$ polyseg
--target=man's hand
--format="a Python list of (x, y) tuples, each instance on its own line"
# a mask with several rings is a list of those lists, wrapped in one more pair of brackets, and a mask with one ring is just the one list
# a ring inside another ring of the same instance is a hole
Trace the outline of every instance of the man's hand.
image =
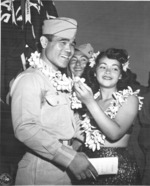
[(98, 174), (96, 170), (87, 158), (85, 154), (83, 153), (77, 153), (75, 157), (70, 164), (68, 168), (69, 168), (69, 169), (78, 180), (94, 177), (96, 178), (98, 175)]

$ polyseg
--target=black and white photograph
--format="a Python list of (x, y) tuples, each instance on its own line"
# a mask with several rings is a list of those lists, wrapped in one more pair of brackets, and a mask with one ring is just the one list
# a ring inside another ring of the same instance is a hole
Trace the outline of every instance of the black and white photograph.
[(0, 5), (1, 60), (0, 65), (1, 69), (0, 114), (0, 185), (4, 186), (17, 185), (150, 185), (150, 58), (150, 1), (134, 0), (115, 1), (101, 0), (93, 1), (67, 0), (1, 0)]

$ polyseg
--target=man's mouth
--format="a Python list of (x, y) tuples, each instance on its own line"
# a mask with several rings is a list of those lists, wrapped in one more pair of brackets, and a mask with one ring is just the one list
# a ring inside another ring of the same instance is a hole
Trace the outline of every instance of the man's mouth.
[(80, 71), (83, 70), (78, 68), (77, 70), (77, 68), (73, 70), (78, 71)]
[(60, 56), (66, 59), (69, 60), (70, 56), (66, 55), (62, 55)]

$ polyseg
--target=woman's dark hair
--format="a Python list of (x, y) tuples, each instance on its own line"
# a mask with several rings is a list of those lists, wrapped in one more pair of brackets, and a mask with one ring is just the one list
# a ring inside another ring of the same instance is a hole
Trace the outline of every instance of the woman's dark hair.
[(98, 83), (96, 78), (94, 74), (95, 74), (97, 66), (99, 65), (99, 61), (104, 57), (106, 57), (110, 59), (116, 59), (120, 64), (120, 66), (122, 77), (118, 82), (117, 84), (117, 88), (118, 90), (122, 90), (126, 88), (129, 86), (130, 78), (130, 73), (128, 73), (128, 68), (126, 72), (124, 71), (123, 70), (123, 64), (125, 64), (128, 60), (129, 59), (127, 51), (123, 49), (110, 48), (106, 50), (101, 52), (100, 53), (97, 57), (95, 61), (96, 63), (92, 69), (88, 64), (86, 67), (82, 76), (83, 77), (86, 79), (86, 83), (92, 88), (94, 94), (95, 93), (99, 90), (99, 83)]

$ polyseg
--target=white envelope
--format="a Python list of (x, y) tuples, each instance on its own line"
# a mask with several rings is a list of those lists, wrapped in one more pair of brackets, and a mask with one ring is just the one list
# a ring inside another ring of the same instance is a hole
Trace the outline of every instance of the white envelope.
[(118, 157), (106, 157), (102, 158), (89, 158), (89, 160), (95, 168), (97, 171), (99, 175), (113, 174), (117, 174), (118, 172)]

